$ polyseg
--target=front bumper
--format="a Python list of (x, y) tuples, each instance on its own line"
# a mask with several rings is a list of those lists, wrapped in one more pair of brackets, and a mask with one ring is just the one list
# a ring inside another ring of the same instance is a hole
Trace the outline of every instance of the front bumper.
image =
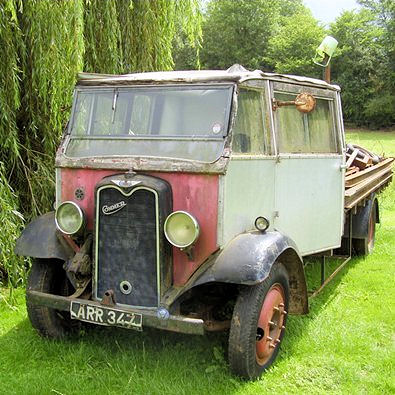
[[(201, 319), (197, 319), (176, 315), (170, 315), (168, 319), (160, 319), (157, 315), (157, 310), (151, 310), (127, 308), (117, 305), (112, 306), (113, 307), (126, 313), (137, 313), (142, 314), (143, 318), (142, 327), (151, 327), (181, 333), (202, 335), (205, 333), (204, 326), (204, 321)], [(73, 301), (78, 301), (78, 303), (101, 307), (102, 305), (98, 302), (78, 298), (74, 298), (54, 295), (31, 290), (28, 290), (27, 292), (30, 303), (55, 309), (69, 312), (71, 303)]]

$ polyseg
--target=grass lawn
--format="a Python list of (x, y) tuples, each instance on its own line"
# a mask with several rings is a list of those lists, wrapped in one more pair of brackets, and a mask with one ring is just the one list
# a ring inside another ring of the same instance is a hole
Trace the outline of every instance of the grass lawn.
[[(375, 252), (366, 258), (354, 258), (318, 297), (310, 300), (310, 314), (306, 316), (291, 316), (288, 322), (287, 330), (277, 362), (260, 380), (253, 382), (242, 382), (229, 374), (225, 357), (227, 340), (225, 335), (217, 334), (205, 337), (189, 336), (150, 330), (139, 333), (119, 329), (97, 328), (76, 338), (60, 341), (43, 340), (35, 333), (26, 317), (23, 290), (16, 290), (17, 304), (11, 309), (3, 299), (0, 303), (0, 394), (7, 394), (246, 394), (287, 393), (320, 394), (324, 393), (377, 394), (395, 393), (395, 293), (393, 283), (395, 276), (395, 189), (393, 183), (383, 194), (380, 201), (382, 223), (377, 227)], [(395, 132), (367, 132), (354, 130), (348, 134), (347, 140), (377, 152), (395, 156)]]

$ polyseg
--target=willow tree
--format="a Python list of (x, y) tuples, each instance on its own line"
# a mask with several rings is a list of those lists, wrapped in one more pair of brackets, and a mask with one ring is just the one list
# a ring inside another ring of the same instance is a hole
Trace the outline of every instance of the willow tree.
[(84, 19), (84, 40), (85, 44), (84, 71), (104, 73), (121, 73), (122, 67), (121, 38), (117, 6), (115, 1), (92, 0), (85, 0)]
[(185, 33), (189, 40), (197, 49), (201, 36), (200, 9), (198, 0), (178, 0), (174, 1), (164, 0), (117, 0), (109, 2), (105, 2), (98, 0), (85, 0), (85, 42), (87, 49), (85, 60), (85, 70), (94, 72), (115, 73), (121, 72), (126, 73), (141, 71), (172, 70), (174, 64), (172, 54), (172, 43), (179, 27)]
[(68, 118), (72, 92), (77, 72), (82, 69), (83, 61), (83, 3), (79, 0), (70, 1), (66, 0), (55, 1), (49, 0), (28, 0), (23, 2), (23, 7), (20, 11), (20, 26), (23, 33), (23, 39), (24, 51), (21, 59), (22, 71), (22, 109), (19, 126), (21, 139), (25, 148), (23, 164), (29, 190), (24, 190), (25, 198), (23, 202), (27, 211), (35, 213), (46, 210), (51, 207), (53, 200), (53, 168), (54, 156), (61, 132), (65, 125)]
[(2, 51), (0, 58), (0, 140), (1, 144), (0, 155), (0, 161), (7, 164), (6, 170), (13, 167), (19, 154), (19, 139), (16, 121), (20, 103), (19, 70), (19, 50), (21, 34), (19, 29), (15, 1), (11, 0), (7, 0), (2, 2), (0, 6), (0, 47)]
[(8, 278), (11, 284), (15, 286), (19, 281), (23, 281), (24, 265), (22, 259), (13, 255), (13, 246), (22, 226), (23, 218), (19, 212), (19, 204), (18, 197), (9, 182), (12, 175), (16, 176), (20, 150), (19, 135), (17, 127), (17, 115), (20, 105), (19, 66), (20, 32), (18, 24), (16, 5), (14, 0), (9, 0), (0, 2), (0, 47), (2, 51), (0, 58), (0, 222), (2, 231), (0, 233), (0, 283), (3, 278)]

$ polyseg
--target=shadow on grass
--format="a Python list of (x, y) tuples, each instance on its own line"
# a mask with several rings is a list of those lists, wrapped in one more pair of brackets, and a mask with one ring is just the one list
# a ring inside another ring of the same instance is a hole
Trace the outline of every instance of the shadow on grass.
[[(68, 393), (73, 393), (72, 383), (80, 377), (93, 377), (99, 389), (117, 388), (122, 393), (133, 384), (136, 394), (145, 389), (147, 393), (163, 392), (171, 393), (222, 392), (231, 393), (242, 390), (246, 383), (231, 376), (226, 363), (227, 334), (210, 334), (206, 336), (184, 335), (147, 328), (141, 333), (123, 329), (102, 327), (90, 327), (81, 331), (80, 335), (59, 341), (45, 340), (38, 336), (23, 313), (18, 312), (13, 328), (0, 337), (0, 347), (2, 353), (0, 366), (12, 366), (11, 377), (31, 376), (30, 380), (40, 380), (41, 386), (50, 385), (52, 379), (54, 385), (66, 371), (69, 376), (69, 385), (66, 381), (61, 388)], [(278, 361), (285, 365), (298, 348), (299, 342), (312, 323), (319, 318), (320, 312), (336, 293), (336, 289), (349, 270), (359, 262), (360, 258), (353, 258), (320, 294), (310, 301), (310, 313), (306, 316), (291, 316), (288, 322), (287, 332), (281, 348), (286, 351), (279, 354)], [(269, 370), (264, 377), (268, 380), (275, 370)], [(90, 390), (89, 384), (85, 383), (85, 392)], [(3, 381), (0, 367), (0, 381)], [(28, 365), (30, 373), (25, 372)]]
[[(299, 343), (308, 329), (316, 320), (320, 319), (320, 313), (337, 294), (337, 289), (344, 276), (364, 258), (359, 257), (353, 257), (337, 274), (323, 289), (319, 294), (314, 297), (309, 296), (309, 314), (301, 316), (290, 316), (287, 325), (287, 334), (284, 339), (283, 348), (287, 350), (288, 357), (283, 356), (284, 359), (289, 359), (292, 355), (292, 353), (297, 351)], [(310, 292), (319, 288), (320, 284), (320, 259), (314, 259), (307, 264), (305, 268), (308, 285)], [(326, 264), (326, 279), (342, 262), (333, 261)], [(282, 359), (281, 353), (279, 359)]]

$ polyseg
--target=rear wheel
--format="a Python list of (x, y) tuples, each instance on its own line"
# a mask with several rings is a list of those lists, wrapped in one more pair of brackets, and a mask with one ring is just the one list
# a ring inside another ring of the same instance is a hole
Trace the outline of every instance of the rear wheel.
[[(28, 277), (27, 290), (32, 290), (57, 295), (67, 296), (71, 294), (71, 287), (60, 262), (51, 260), (35, 260), (32, 266)], [(71, 318), (69, 313), (42, 306), (36, 305), (33, 303), (27, 291), (26, 300), (28, 316), (33, 326), (41, 336), (52, 338), (61, 338), (71, 332), (72, 328)]]
[(289, 302), (289, 283), (288, 274), (284, 266), (280, 263), (275, 263), (268, 277), (260, 284), (243, 289), (239, 295), (234, 309), (229, 340), (229, 361), (232, 372), (244, 378), (251, 379), (256, 378), (273, 363), (279, 351), (281, 341), (283, 337), (287, 318), (287, 313)]
[(362, 239), (353, 239), (353, 246), (355, 251), (357, 255), (364, 256), (369, 255), (373, 251), (375, 240), (376, 211), (375, 206), (373, 203), (369, 214), (367, 226), (368, 231), (366, 237)]

